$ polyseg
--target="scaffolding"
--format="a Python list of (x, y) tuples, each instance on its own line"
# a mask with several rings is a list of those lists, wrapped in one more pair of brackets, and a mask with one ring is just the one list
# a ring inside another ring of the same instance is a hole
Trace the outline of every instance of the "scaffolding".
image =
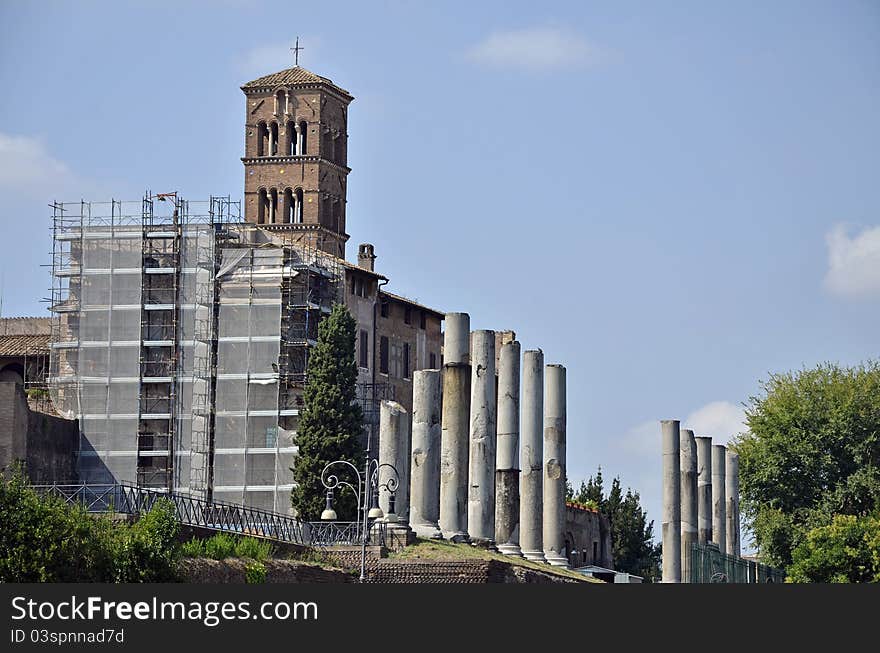
[(140, 487), (208, 500), (230, 501), (265, 510), (288, 512), (297, 425), (310, 348), (316, 343), (319, 323), (341, 299), (344, 263), (301, 234), (271, 234), (257, 226), (241, 222), (239, 203), (213, 196), (208, 203), (189, 202), (173, 194), (153, 196), (148, 192), (141, 202), (53, 204), (52, 309), (54, 313), (49, 376), (50, 397), (59, 413), (79, 420), (81, 435), (77, 467), (80, 480), (89, 483), (133, 483)]
[[(240, 207), (228, 198), (213, 198), (208, 202), (189, 202), (169, 194), (172, 215), (159, 216), (154, 209), (154, 197), (148, 194), (141, 202), (77, 203), (53, 203), (53, 241), (50, 310), (54, 313), (49, 370), (50, 398), (59, 414), (80, 420), (80, 442), (77, 467), (80, 478), (87, 482), (131, 482), (165, 491), (182, 490), (205, 494), (204, 463), (193, 472), (190, 466), (195, 378), (207, 385), (211, 370), (196, 354), (207, 352), (212, 328), (209, 319), (213, 280), (212, 233), (227, 222), (240, 220)], [(206, 346), (194, 346), (198, 337)]]

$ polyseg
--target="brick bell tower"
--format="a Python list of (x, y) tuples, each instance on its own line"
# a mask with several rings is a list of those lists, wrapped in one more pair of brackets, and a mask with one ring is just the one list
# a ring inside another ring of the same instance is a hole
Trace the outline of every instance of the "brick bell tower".
[(245, 220), (262, 226), (293, 242), (302, 242), (341, 258), (345, 258), (346, 222), (347, 147), (347, 108), (354, 97), (328, 79), (297, 66), (247, 82), (241, 88), (246, 97), (245, 155), (242, 159), (245, 171)]

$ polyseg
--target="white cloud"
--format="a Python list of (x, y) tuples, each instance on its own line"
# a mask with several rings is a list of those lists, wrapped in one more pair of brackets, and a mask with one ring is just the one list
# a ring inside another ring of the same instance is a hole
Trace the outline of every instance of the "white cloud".
[(75, 178), (66, 164), (50, 155), (42, 139), (36, 137), (12, 135), (0, 132), (0, 188), (28, 195), (38, 191), (41, 195), (51, 195), (53, 191), (62, 192), (74, 186)]
[(866, 228), (851, 237), (845, 225), (835, 225), (826, 236), (826, 242), (828, 249), (828, 268), (824, 281), (825, 288), (831, 293), (842, 297), (853, 298), (880, 295), (880, 226)]
[[(236, 71), (242, 74), (254, 76), (254, 78), (289, 68), (294, 66), (294, 54), (291, 50), (294, 46), (295, 40), (289, 42), (259, 45), (247, 51), (236, 60), (235, 65)], [(301, 66), (306, 61), (317, 61), (317, 52), (320, 47), (320, 39), (311, 38), (300, 38), (300, 46), (302, 50), (299, 58)]]
[(711, 436), (716, 444), (727, 443), (739, 434), (748, 431), (745, 422), (745, 414), (743, 408), (726, 401), (713, 401), (690, 413), (682, 423), (682, 428), (688, 428), (693, 430), (696, 436)]
[[(740, 433), (747, 431), (744, 410), (728, 401), (714, 401), (698, 408), (681, 421), (681, 427), (694, 430), (696, 436), (712, 436), (714, 443), (727, 443)], [(626, 454), (643, 458), (652, 458), (657, 460), (659, 465), (661, 453), (661, 434), (660, 419), (641, 423), (629, 429), (619, 440), (619, 448)]]
[(513, 67), (538, 71), (580, 66), (594, 62), (598, 55), (598, 50), (590, 44), (581, 36), (567, 28), (550, 26), (545, 26), (494, 32), (481, 42), (469, 49), (467, 54), (470, 59), (479, 63), (496, 67)]

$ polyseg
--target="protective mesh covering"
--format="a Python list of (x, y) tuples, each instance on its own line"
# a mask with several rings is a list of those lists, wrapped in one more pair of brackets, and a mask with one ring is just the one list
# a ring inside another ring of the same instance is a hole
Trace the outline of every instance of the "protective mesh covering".
[(98, 483), (136, 480), (137, 422), (139, 399), (139, 356), (141, 300), (140, 261), (143, 234), (139, 225), (122, 217), (125, 207), (120, 201), (106, 204), (77, 204), (56, 206), (53, 263), (52, 309), (56, 314), (53, 327), (53, 343), (50, 356), (50, 396), (57, 411), (69, 418), (79, 418), (81, 431), (78, 460), (78, 473), (82, 481)]
[(264, 231), (234, 221), (229, 201), (213, 198), (203, 220), (189, 214), (189, 203), (174, 199), (174, 218), (154, 219), (152, 197), (140, 203), (55, 204), (52, 290), (53, 340), (50, 361), (50, 397), (58, 411), (81, 422), (78, 470), (82, 481), (93, 483), (130, 482), (207, 499), (212, 489), (214, 498), (278, 512), (289, 512), (295, 432), (309, 350), (317, 336), (317, 324), (339, 298), (340, 262), (304, 244), (270, 242)]
[(278, 445), (278, 418), (280, 330), (282, 305), (281, 296), (284, 250), (278, 247), (223, 248), (218, 275), (219, 294), (215, 427), (214, 488), (216, 497), (265, 509), (286, 512), (289, 507), (290, 484), (277, 474), (278, 456), (293, 453), (292, 442), (285, 448)]

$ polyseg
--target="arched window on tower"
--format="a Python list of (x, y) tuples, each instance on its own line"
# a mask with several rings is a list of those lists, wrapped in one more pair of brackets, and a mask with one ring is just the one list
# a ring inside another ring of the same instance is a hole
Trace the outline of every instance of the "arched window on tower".
[(265, 189), (260, 189), (258, 195), (258, 220), (257, 220), (259, 224), (264, 224), (266, 220), (266, 216), (268, 211), (267, 193)]
[(267, 224), (274, 224), (277, 222), (278, 212), (278, 193), (277, 189), (271, 189), (268, 194), (269, 204), (269, 209), (267, 219)]
[(266, 123), (260, 122), (257, 126), (257, 156), (261, 157), (266, 155), (268, 144), (268, 135)]
[(286, 136), (284, 151), (284, 156), (294, 156), (296, 153), (297, 139), (296, 126), (294, 121), (288, 121), (285, 128)]
[(277, 122), (272, 122), (269, 129), (269, 145), (268, 156), (274, 156), (278, 155), (278, 135), (279, 131)]
[(294, 208), (294, 196), (292, 191), (290, 188), (286, 188), (283, 193), (282, 214), (281, 223), (288, 224), (292, 222), (292, 216)]
[(308, 151), (307, 148), (307, 132), (308, 126), (306, 121), (300, 121), (298, 126), (299, 128), (297, 134), (297, 142), (296, 155), (306, 155)]
[(294, 198), (293, 223), (300, 224), (303, 222), (303, 189), (297, 188), (294, 194)]
[(275, 95), (275, 105), (274, 112), (277, 116), (286, 113), (287, 107), (287, 97), (285, 91), (281, 90), (278, 90)]

